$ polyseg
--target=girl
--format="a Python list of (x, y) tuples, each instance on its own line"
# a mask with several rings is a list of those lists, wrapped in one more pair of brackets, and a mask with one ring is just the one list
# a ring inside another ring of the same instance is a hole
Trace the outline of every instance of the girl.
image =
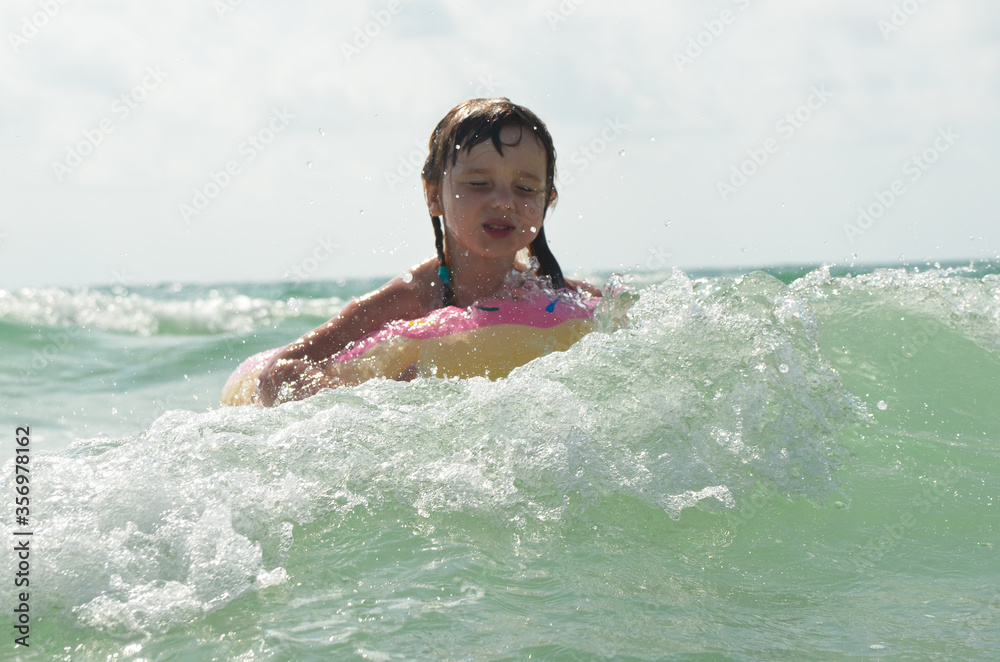
[[(377, 290), (349, 303), (338, 315), (278, 352), (265, 365), (257, 382), (256, 400), (266, 406), (304, 397), (342, 384), (328, 360), (348, 346), (393, 321), (418, 319), (444, 306), (468, 307), (482, 299), (495, 298), (524, 278), (530, 267), (517, 259), (518, 252), (527, 248), (541, 275), (548, 278), (555, 289), (571, 288), (593, 296), (601, 296), (598, 287), (566, 279), (548, 247), (543, 230), (544, 216), (558, 196), (554, 185), (556, 156), (552, 140), (543, 122), (529, 110), (500, 98), (468, 100), (453, 109), (439, 122), (432, 135), (422, 175), (425, 197), (435, 232), (437, 254)], [(396, 378), (404, 380), (414, 377), (408, 370)]]

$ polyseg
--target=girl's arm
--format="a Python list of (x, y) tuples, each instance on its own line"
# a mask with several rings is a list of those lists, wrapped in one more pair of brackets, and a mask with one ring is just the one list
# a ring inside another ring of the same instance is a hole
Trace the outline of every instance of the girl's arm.
[(396, 278), (377, 290), (349, 303), (332, 319), (296, 340), (270, 359), (260, 373), (256, 393), (258, 401), (266, 407), (288, 400), (305, 398), (324, 389), (339, 386), (341, 382), (327, 364), (327, 360), (343, 350), (347, 345), (376, 331), (390, 321), (405, 319), (415, 319), (425, 314), (421, 308), (417, 288)]

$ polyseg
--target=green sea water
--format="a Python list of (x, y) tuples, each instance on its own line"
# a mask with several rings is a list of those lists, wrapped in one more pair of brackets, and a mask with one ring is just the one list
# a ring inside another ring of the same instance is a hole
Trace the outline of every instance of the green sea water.
[[(375, 282), (0, 290), (0, 422), (5, 430), (1, 534), (8, 543), (14, 535), (14, 427), (31, 426), (31, 647), (14, 647), (15, 555), (0, 553), (0, 659), (42, 660), (1000, 660), (1000, 268), (979, 264), (923, 268), (773, 269), (734, 274), (639, 273), (599, 317), (599, 329), (566, 352), (549, 354), (502, 379), (375, 381), (271, 409), (217, 407), (219, 391), (229, 373), (246, 355), (293, 340)], [(627, 324), (613, 319), (628, 308)]]

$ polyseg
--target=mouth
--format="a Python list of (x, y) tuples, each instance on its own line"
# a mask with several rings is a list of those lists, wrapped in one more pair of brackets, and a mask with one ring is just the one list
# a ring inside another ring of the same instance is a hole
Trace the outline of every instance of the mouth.
[(493, 238), (503, 238), (508, 236), (515, 231), (515, 226), (502, 222), (495, 222), (491, 223), (484, 223), (482, 226), (487, 235)]

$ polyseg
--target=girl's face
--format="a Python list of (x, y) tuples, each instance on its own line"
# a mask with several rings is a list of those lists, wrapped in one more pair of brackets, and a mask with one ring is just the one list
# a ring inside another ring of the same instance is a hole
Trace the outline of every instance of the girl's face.
[(446, 171), (440, 184), (425, 184), (429, 212), (434, 216), (443, 216), (445, 231), (451, 253), (457, 250), (482, 257), (493, 258), (512, 256), (530, 244), (541, 228), (546, 206), (546, 155), (543, 147), (530, 131), (523, 130), (520, 126), (511, 125), (501, 129), (500, 136), (504, 155), (499, 154), (489, 139), (466, 151), (462, 149), (454, 166)]

